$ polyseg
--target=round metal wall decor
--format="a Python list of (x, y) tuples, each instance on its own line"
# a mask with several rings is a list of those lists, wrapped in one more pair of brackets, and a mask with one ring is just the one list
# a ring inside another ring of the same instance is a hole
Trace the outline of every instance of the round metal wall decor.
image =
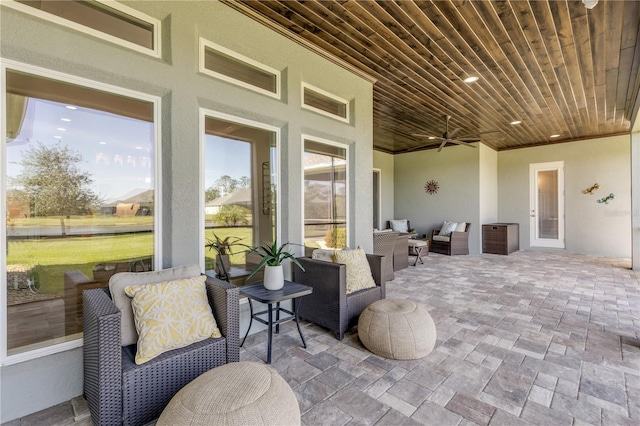
[(439, 185), (437, 181), (432, 180), (428, 180), (430, 181), (427, 181), (424, 187), (426, 193), (431, 195), (437, 193), (439, 189)]

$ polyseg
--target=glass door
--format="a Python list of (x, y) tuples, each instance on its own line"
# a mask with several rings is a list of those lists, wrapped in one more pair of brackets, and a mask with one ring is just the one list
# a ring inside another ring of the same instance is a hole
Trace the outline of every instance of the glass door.
[(564, 162), (537, 163), (530, 165), (530, 214), (531, 246), (561, 248), (565, 248), (564, 235), (564, 177), (563, 172)]

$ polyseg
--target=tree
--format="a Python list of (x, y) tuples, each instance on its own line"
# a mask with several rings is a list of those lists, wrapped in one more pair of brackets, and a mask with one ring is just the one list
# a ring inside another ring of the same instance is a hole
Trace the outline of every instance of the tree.
[(213, 200), (220, 197), (220, 189), (214, 186), (211, 186), (205, 190), (205, 203)]
[(214, 221), (218, 223), (227, 225), (228, 226), (234, 226), (239, 224), (246, 225), (248, 222), (248, 216), (251, 212), (250, 210), (244, 207), (236, 205), (226, 205), (221, 207), (219, 211), (213, 217)]
[(68, 218), (72, 215), (87, 214), (101, 201), (100, 197), (91, 190), (90, 186), (93, 181), (90, 174), (86, 171), (81, 169), (78, 164), (82, 162), (82, 155), (72, 152), (69, 147), (60, 143), (53, 146), (45, 146), (42, 142), (29, 147), (23, 154), (20, 164), (23, 168), (22, 173), (9, 181), (15, 188), (20, 190), (21, 196), (31, 207), (32, 215), (37, 216), (61, 216), (62, 235), (67, 234), (63, 218)]
[(251, 180), (249, 177), (245, 176), (241, 176), (237, 181), (237, 187), (242, 188), (247, 188), (251, 186)]
[(238, 181), (231, 177), (227, 175), (223, 175), (215, 181), (213, 186), (220, 189), (221, 195), (227, 195), (234, 191), (238, 185)]

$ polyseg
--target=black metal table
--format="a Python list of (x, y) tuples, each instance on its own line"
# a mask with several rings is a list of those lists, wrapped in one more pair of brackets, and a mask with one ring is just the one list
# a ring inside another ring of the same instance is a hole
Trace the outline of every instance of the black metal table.
[[(261, 283), (240, 287), (240, 294), (244, 295), (249, 299), (250, 313), (250, 321), (249, 326), (240, 346), (242, 347), (249, 333), (254, 319), (259, 322), (268, 326), (268, 341), (267, 364), (271, 363), (273, 325), (277, 326), (276, 327), (275, 333), (278, 334), (280, 324), (294, 319), (304, 347), (306, 349), (306, 343), (299, 324), (298, 309), (301, 297), (312, 293), (312, 287), (294, 282), (285, 281), (282, 289), (278, 290), (267, 290)], [(254, 313), (253, 308), (252, 300), (265, 304), (269, 307), (266, 310)], [(292, 299), (292, 304), (293, 312), (280, 307), (280, 302)], [(289, 315), (281, 319), (280, 315), (281, 311)], [(267, 313), (267, 320), (258, 317)], [(273, 320), (273, 313), (277, 317)]]

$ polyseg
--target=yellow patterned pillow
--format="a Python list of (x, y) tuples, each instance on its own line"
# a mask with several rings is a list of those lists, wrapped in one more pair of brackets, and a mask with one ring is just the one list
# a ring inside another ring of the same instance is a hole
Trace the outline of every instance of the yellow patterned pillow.
[(127, 286), (124, 290), (128, 297), (133, 297), (131, 301), (136, 329), (139, 335), (135, 360), (136, 364), (141, 364), (148, 361), (166, 351), (187, 346), (210, 337), (216, 338), (221, 336), (208, 301), (205, 286), (206, 275), (154, 284)]
[(335, 262), (344, 264), (346, 265), (347, 283), (346, 293), (348, 294), (363, 289), (375, 287), (376, 284), (372, 276), (370, 267), (364, 251), (360, 246), (356, 250), (344, 250), (336, 251), (335, 256)]

